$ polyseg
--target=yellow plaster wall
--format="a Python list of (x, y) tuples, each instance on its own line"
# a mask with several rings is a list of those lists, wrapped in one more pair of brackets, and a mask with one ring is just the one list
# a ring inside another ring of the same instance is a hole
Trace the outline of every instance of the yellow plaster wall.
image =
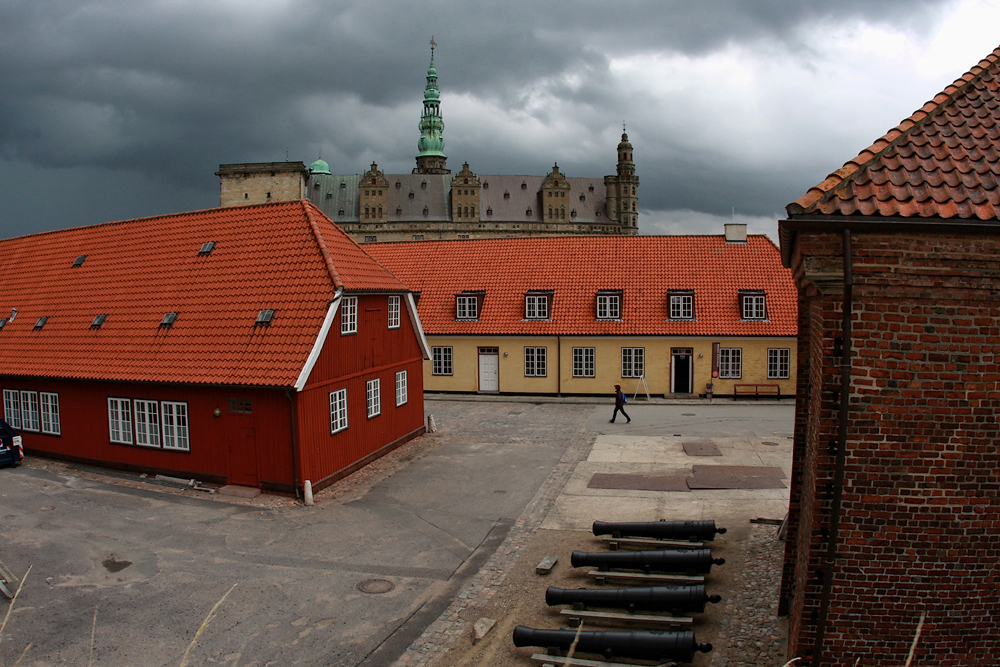
[[(794, 396), (796, 370), (795, 339), (770, 337), (752, 338), (588, 337), (541, 337), (515, 336), (469, 337), (428, 335), (430, 346), (451, 346), (453, 350), (453, 376), (433, 376), (431, 360), (424, 363), (425, 391), (477, 392), (479, 388), (478, 367), (478, 348), (483, 347), (499, 348), (499, 391), (505, 393), (611, 394), (616, 383), (630, 396), (640, 387), (638, 378), (621, 378), (621, 348), (626, 347), (644, 347), (646, 385), (651, 395), (670, 394), (671, 349), (692, 348), (694, 373), (693, 394), (705, 394), (707, 382), (713, 382), (715, 395), (732, 395), (734, 383), (779, 384), (782, 396)], [(740, 348), (742, 352), (742, 377), (738, 379), (711, 379), (712, 343), (728, 348)], [(767, 351), (770, 347), (790, 349), (790, 371), (788, 380), (767, 379)], [(547, 376), (542, 378), (525, 377), (523, 349), (527, 346), (547, 348)], [(595, 378), (573, 378), (572, 373), (573, 347), (595, 347)]]
[(220, 177), (220, 206), (224, 207), (256, 204), (305, 198), (305, 182), (302, 174), (295, 172), (268, 172), (226, 175)]

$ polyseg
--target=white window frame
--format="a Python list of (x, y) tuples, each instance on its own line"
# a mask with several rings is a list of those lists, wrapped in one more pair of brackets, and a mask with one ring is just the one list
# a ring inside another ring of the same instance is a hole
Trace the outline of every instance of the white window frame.
[(742, 375), (742, 348), (719, 348), (718, 366), (719, 378), (724, 379), (741, 379)]
[(604, 320), (617, 320), (621, 319), (621, 295), (617, 294), (599, 294), (597, 297), (597, 319)]
[(534, 320), (532, 319), (544, 320), (549, 318), (549, 305), (548, 303), (549, 295), (544, 294), (540, 295), (525, 295), (525, 319)]
[(186, 402), (161, 401), (160, 405), (161, 413), (162, 445), (163, 449), (182, 451), (190, 451), (188, 407)]
[(395, 383), (396, 405), (398, 407), (407, 403), (408, 399), (407, 370), (403, 370), (395, 373)]
[(456, 296), (456, 318), (460, 320), (478, 320), (478, 296)]
[(742, 295), (741, 300), (741, 318), (744, 320), (762, 320), (766, 319), (766, 295), (758, 295)]
[(347, 389), (345, 388), (329, 393), (330, 407), (331, 435), (344, 430), (348, 429), (347, 396)]
[(768, 379), (790, 379), (790, 348), (768, 348), (768, 371), (767, 375)]
[(39, 409), (37, 392), (31, 391), (20, 391), (20, 398), (21, 430), (32, 432), (41, 432), (40, 422)]
[(380, 378), (375, 378), (366, 382), (366, 396), (367, 416), (369, 419), (379, 415), (381, 412)]
[(400, 296), (388, 296), (388, 329), (395, 329), (400, 328), (401, 314), (401, 300)]
[(139, 446), (161, 448), (162, 440), (160, 422), (160, 409), (158, 400), (133, 399), (133, 417), (135, 432), (135, 444)]
[(133, 438), (131, 404), (131, 400), (127, 398), (108, 397), (109, 436), (110, 442), (115, 443), (133, 445)]
[(436, 346), (432, 348), (432, 375), (450, 376), (453, 375), (453, 348), (450, 346)]
[(573, 361), (573, 378), (595, 378), (595, 347), (572, 347)]
[(693, 305), (694, 295), (688, 294), (676, 294), (669, 296), (669, 318), (673, 320), (687, 320), (694, 319), (694, 309)]
[(622, 369), (621, 378), (638, 378), (643, 376), (644, 372), (644, 348), (640, 347), (621, 347), (622, 359)]
[(341, 310), (341, 335), (355, 334), (358, 330), (358, 297), (354, 296), (342, 297)]
[(4, 411), (5, 419), (11, 427), (20, 430), (21, 426), (20, 411), (20, 398), (18, 390), (4, 389), (3, 391)]
[(524, 361), (525, 367), (524, 371), (525, 377), (547, 377), (547, 347), (524, 347)]
[(41, 417), (41, 432), (45, 434), (54, 435), (61, 435), (61, 430), (59, 404), (58, 394), (50, 392), (39, 392), (39, 398)]

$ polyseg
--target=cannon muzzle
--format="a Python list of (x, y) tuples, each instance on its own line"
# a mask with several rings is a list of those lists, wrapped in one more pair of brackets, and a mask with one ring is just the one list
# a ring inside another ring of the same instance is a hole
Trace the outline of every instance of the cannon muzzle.
[(711, 644), (696, 642), (693, 631), (601, 631), (545, 630), (517, 626), (513, 633), (513, 642), (516, 647), (534, 646), (567, 650), (576, 641), (576, 652), (599, 654), (606, 659), (620, 658), (691, 663), (695, 652), (707, 653), (712, 650)]
[(617, 589), (564, 589), (550, 586), (546, 591), (545, 600), (549, 606), (564, 604), (578, 604), (588, 607), (598, 607), (624, 609), (630, 612), (643, 611), (703, 613), (707, 602), (718, 603), (722, 598), (717, 595), (707, 596), (704, 585), (684, 586), (634, 587)]
[(712, 565), (722, 565), (726, 561), (722, 558), (712, 558), (710, 549), (685, 549), (681, 550), (654, 550), (631, 552), (589, 552), (573, 551), (571, 558), (572, 567), (592, 567), (639, 570), (646, 572), (672, 572), (706, 574), (710, 572)]
[(713, 541), (716, 534), (723, 534), (727, 532), (726, 528), (717, 528), (713, 520), (677, 521), (660, 520), (653, 522), (611, 522), (595, 521), (593, 525), (593, 534), (597, 536), (606, 534), (618, 537), (633, 537), (697, 541)]

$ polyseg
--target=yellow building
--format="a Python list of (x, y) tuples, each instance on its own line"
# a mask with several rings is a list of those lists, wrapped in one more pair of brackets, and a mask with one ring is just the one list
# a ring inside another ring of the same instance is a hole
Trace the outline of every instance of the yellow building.
[(746, 236), (744, 225), (727, 225), (727, 235), (484, 239), (365, 245), (371, 255), (420, 295), (417, 306), (433, 356), (424, 366), (426, 391), (534, 394), (608, 394), (619, 383), (625, 393), (673, 396), (740, 393), (790, 396), (795, 394), (795, 338), (797, 331), (797, 298), (789, 271), (781, 266), (778, 248), (765, 236)]

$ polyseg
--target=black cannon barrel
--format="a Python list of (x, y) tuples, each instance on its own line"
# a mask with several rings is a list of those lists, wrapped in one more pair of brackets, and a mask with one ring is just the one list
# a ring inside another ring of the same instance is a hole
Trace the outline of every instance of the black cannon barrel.
[(661, 520), (653, 522), (612, 522), (594, 521), (592, 533), (596, 536), (608, 534), (620, 537), (641, 537), (646, 538), (703, 541), (713, 541), (716, 534), (723, 534), (727, 532), (726, 528), (717, 528), (714, 520), (674, 521)]
[(534, 629), (518, 625), (513, 632), (513, 642), (516, 647), (534, 646), (567, 650), (577, 638), (576, 653), (590, 653), (599, 654), (610, 660), (615, 657), (633, 659), (669, 661), (691, 663), (695, 652), (707, 653), (713, 649), (710, 643), (697, 643), (693, 631), (590, 631)]
[(679, 611), (693, 613), (704, 613), (706, 602), (717, 603), (722, 599), (719, 595), (707, 595), (703, 584), (686, 586), (635, 587), (615, 589), (565, 589), (554, 587), (548, 587), (545, 596), (546, 603), (550, 606), (565, 604), (581, 604), (588, 607), (602, 607), (624, 609), (633, 612), (641, 610), (654, 611)]
[(692, 572), (705, 575), (710, 572), (712, 565), (722, 565), (726, 561), (722, 558), (713, 558), (710, 549), (682, 549), (680, 550), (652, 550), (632, 552), (589, 552), (573, 551), (571, 558), (572, 567), (595, 567), (641, 570), (645, 572)]

